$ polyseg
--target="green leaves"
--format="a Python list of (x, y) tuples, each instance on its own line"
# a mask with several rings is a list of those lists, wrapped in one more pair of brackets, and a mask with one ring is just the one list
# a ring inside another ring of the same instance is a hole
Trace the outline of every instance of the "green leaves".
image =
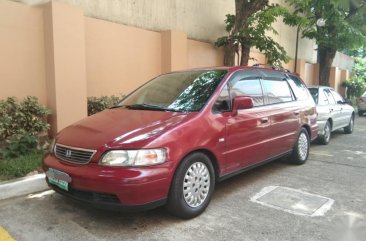
[(2, 155), (4, 159), (17, 158), (15, 157), (22, 156), (28, 154), (32, 152), (37, 149), (36, 148), (38, 143), (38, 141), (37, 137), (28, 133), (21, 133), (13, 135), (11, 137), (6, 140), (6, 144), (4, 150), (2, 151)]
[(30, 135), (37, 136), (41, 132), (45, 131), (49, 129), (49, 125), (46, 121), (46, 117), (50, 114), (50, 111), (46, 108), (38, 103), (38, 99), (36, 97), (28, 96), (22, 102), (18, 103), (16, 97), (9, 97), (5, 100), (0, 100), (0, 143), (5, 141), (9, 137), (18, 134), (29, 133)]
[[(303, 36), (315, 40), (318, 45), (327, 48), (334, 49), (339, 51), (349, 48), (356, 48), (365, 44), (366, 40), (366, 13), (365, 0), (305, 0), (285, 0), (296, 9), (295, 12), (299, 18), (302, 18), (301, 26), (303, 30)], [(321, 18), (325, 20), (325, 26), (317, 26), (316, 21)]]
[(16, 97), (9, 97), (5, 100), (0, 100), (0, 151), (3, 157), (8, 158), (16, 157), (22, 155), (32, 152), (37, 147), (39, 135), (49, 129), (49, 125), (46, 121), (47, 116), (51, 113), (48, 109), (38, 103), (38, 99), (36, 97), (28, 96), (22, 102), (18, 103)]
[(347, 87), (347, 96), (348, 98), (361, 96), (366, 89), (366, 59), (358, 58), (355, 59), (354, 75), (351, 79), (347, 80), (342, 83), (343, 87)]
[[(247, 54), (243, 49), (248, 48), (255, 47), (265, 54), (268, 60), (269, 64), (281, 66), (281, 62), (288, 62), (289, 58), (286, 53), (283, 47), (274, 41), (273, 38), (267, 36), (269, 31), (276, 35), (279, 33), (271, 26), (279, 17), (283, 17), (285, 23), (292, 26), (300, 23), (303, 20), (296, 15), (290, 13), (286, 8), (276, 4), (267, 5), (267, 4), (256, 11), (255, 11), (245, 19), (244, 24), (239, 26), (236, 20), (237, 18), (241, 19), (248, 14), (244, 12), (238, 17), (234, 15), (228, 14), (225, 21), (226, 27), (226, 31), (228, 32), (228, 36), (224, 36), (217, 39), (215, 45), (219, 47), (230, 45), (234, 47), (237, 50), (242, 49), (242, 53), (242, 54)], [(241, 65), (246, 65), (249, 63), (243, 63), (242, 61)], [(249, 56), (243, 59), (249, 59)], [(242, 11), (246, 11), (245, 7)], [(254, 0), (252, 4), (255, 4)]]
[(97, 98), (99, 97), (88, 97), (87, 101), (88, 111), (88, 116), (92, 115), (101, 111), (107, 108), (109, 108), (116, 105), (121, 101), (124, 96), (123, 95), (120, 97), (112, 95), (113, 96), (104, 96)]

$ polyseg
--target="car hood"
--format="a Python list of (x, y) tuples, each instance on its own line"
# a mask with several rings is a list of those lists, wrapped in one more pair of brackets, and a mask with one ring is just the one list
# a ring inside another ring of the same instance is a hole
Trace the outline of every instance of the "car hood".
[[(135, 110), (120, 108), (110, 109), (86, 118), (62, 130), (56, 137), (58, 143), (70, 146), (91, 149), (97, 149), (103, 146), (106, 147), (111, 147), (130, 146), (139, 142), (145, 142), (162, 134), (169, 129), (180, 124), (187, 118), (195, 113), (166, 112), (160, 111)], [(137, 145), (135, 148), (139, 148)]]

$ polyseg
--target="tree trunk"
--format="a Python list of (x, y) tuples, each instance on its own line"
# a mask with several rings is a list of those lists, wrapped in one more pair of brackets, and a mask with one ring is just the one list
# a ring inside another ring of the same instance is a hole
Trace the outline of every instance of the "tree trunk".
[(240, 65), (243, 66), (247, 66), (249, 61), (250, 50), (250, 46), (249, 45), (245, 45), (243, 46), (242, 44), (241, 49), (241, 58)]
[(336, 52), (336, 50), (329, 48), (319, 46), (318, 49), (317, 54), (319, 66), (319, 85), (328, 86), (329, 86), (329, 80), (331, 68)]
[(236, 50), (235, 45), (234, 47), (232, 43), (230, 43), (226, 45), (224, 49), (224, 65), (227, 66), (235, 66), (235, 56)]

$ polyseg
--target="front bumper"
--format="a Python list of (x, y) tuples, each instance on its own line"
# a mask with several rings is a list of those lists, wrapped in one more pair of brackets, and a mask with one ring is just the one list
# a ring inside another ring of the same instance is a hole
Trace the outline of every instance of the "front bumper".
[(46, 155), (43, 161), (43, 168), (45, 172), (50, 168), (66, 173), (70, 176), (72, 180), (69, 184), (69, 191), (63, 190), (52, 184), (48, 185), (57, 192), (76, 200), (85, 202), (95, 206), (111, 209), (145, 209), (145, 207), (154, 207), (163, 204), (168, 195), (172, 173), (172, 162), (167, 162), (163, 164), (149, 167), (132, 168), (122, 167), (111, 167), (101, 166), (96, 163), (90, 163), (86, 165), (75, 165), (63, 162), (52, 155)]
[(360, 103), (356, 106), (358, 107), (358, 111), (362, 111), (366, 112), (366, 103), (360, 104)]

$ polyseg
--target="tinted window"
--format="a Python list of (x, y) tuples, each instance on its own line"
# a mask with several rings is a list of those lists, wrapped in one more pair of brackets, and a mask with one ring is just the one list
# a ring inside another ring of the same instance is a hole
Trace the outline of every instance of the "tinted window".
[[(308, 99), (308, 92), (306, 87), (301, 80), (294, 76), (290, 75), (288, 81), (291, 87), (294, 92), (295, 96), (297, 100), (304, 100)], [(315, 102), (317, 102), (316, 100)], [(314, 96), (313, 97), (314, 99)]]
[(316, 104), (317, 103), (318, 105), (319, 97), (319, 93), (318, 88), (309, 88), (309, 92), (310, 92)]
[(206, 103), (226, 74), (227, 70), (200, 70), (198, 71), (180, 72), (167, 74), (159, 76), (141, 87), (124, 99), (119, 105), (135, 109), (153, 109), (154, 106), (157, 110), (161, 109), (181, 111), (199, 111)]
[(293, 100), (292, 96), (291, 91), (287, 82), (288, 81), (282, 80), (262, 80), (264, 91), (265, 89), (265, 95), (267, 98), (269, 104), (273, 104), (277, 103), (288, 102)]
[(231, 96), (233, 98), (236, 96), (249, 96), (253, 98), (253, 102), (254, 106), (259, 106), (264, 104), (263, 94), (261, 85), (259, 79), (242, 79), (244, 80), (235, 81), (237, 82), (233, 83), (230, 90)]
[(325, 89), (323, 90), (325, 95), (329, 102), (329, 104), (333, 105), (334, 104), (336, 103), (335, 100), (332, 95), (329, 89)]

